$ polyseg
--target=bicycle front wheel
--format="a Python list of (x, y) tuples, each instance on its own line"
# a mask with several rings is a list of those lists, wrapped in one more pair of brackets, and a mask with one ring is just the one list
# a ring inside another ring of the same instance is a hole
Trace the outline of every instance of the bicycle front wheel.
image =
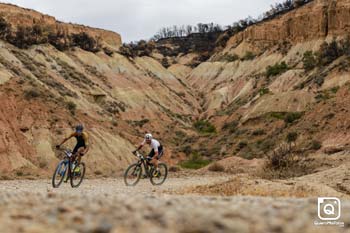
[(154, 169), (153, 169), (150, 180), (153, 185), (162, 185), (165, 181), (167, 177), (168, 173), (168, 169), (165, 163), (159, 163), (158, 166), (159, 170), (157, 171)]
[(70, 175), (70, 179), (71, 187), (76, 188), (80, 186), (84, 178), (85, 174), (85, 164), (83, 163), (81, 163), (77, 165), (72, 170)]
[(135, 186), (139, 181), (141, 177), (142, 173), (142, 168), (140, 164), (136, 163), (131, 165), (127, 168), (127, 169), (124, 174), (124, 182), (126, 186)]
[(52, 185), (54, 188), (58, 188), (60, 186), (63, 181), (68, 167), (68, 163), (66, 163), (63, 159), (57, 166), (53, 175), (52, 180)]

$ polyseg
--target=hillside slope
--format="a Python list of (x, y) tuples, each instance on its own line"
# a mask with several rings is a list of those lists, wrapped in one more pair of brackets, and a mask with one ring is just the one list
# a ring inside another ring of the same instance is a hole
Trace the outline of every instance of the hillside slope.
[[(145, 131), (152, 131), (156, 137), (161, 138), (175, 128), (191, 128), (190, 116), (196, 113), (198, 106), (196, 99), (175, 76), (154, 59), (147, 57), (128, 59), (112, 51), (107, 55), (105, 50), (89, 51), (83, 46), (69, 44), (69, 48), (59, 50), (52, 44), (36, 40), (25, 49), (16, 47), (6, 37), (0, 44), (1, 104), (0, 125), (0, 153), (3, 162), (0, 166), (1, 174), (8, 174), (27, 175), (37, 175), (50, 173), (57, 161), (53, 147), (71, 132), (74, 125), (80, 122), (84, 123), (91, 137), (92, 149), (86, 159), (91, 174), (112, 175), (121, 170), (133, 159), (130, 151), (134, 149), (134, 144), (139, 143)], [(35, 24), (48, 25), (66, 30), (68, 39), (81, 31), (93, 37), (98, 36), (100, 44), (118, 48), (120, 44), (120, 35), (102, 30), (57, 22), (54, 18), (31, 11), (12, 6), (1, 4), (0, 16), (11, 25), (11, 34), (18, 39), (19, 25), (27, 25), (28, 34), (33, 36)], [(167, 161), (171, 162), (172, 147), (169, 145)], [(45, 29), (40, 36), (45, 37)]]
[(347, 131), (350, 123), (344, 114), (348, 111), (347, 105), (349, 96), (349, 52), (348, 48), (350, 27), (347, 23), (349, 18), (350, 1), (346, 0), (334, 1), (326, 1), (316, 0), (304, 6), (249, 27), (245, 30), (234, 35), (229, 39), (225, 48), (215, 54), (207, 61), (202, 63), (191, 71), (185, 78), (185, 82), (189, 83), (193, 89), (201, 93), (204, 98), (202, 102), (203, 110), (200, 118), (207, 119), (216, 126), (218, 130), (217, 137), (202, 141), (198, 148), (207, 144), (217, 146), (212, 148), (211, 153), (225, 155), (240, 155), (247, 158), (260, 157), (277, 146), (291, 132), (297, 132), (299, 136), (297, 143), (306, 151), (312, 146), (312, 142), (316, 141), (322, 145), (321, 152), (333, 147), (347, 148), (349, 135)]
[[(223, 157), (236, 155), (251, 159), (263, 157), (284, 141), (288, 133), (296, 132), (299, 137), (296, 143), (302, 153), (331, 153), (345, 150), (348, 146), (350, 122), (347, 117), (349, 98), (349, 71), (350, 59), (349, 24), (350, 0), (315, 0), (299, 8), (256, 24), (232, 36), (223, 49), (210, 47), (210, 54), (202, 48), (213, 40), (195, 37), (194, 43), (200, 50), (189, 47), (189, 40), (162, 40), (146, 53), (142, 51), (131, 55), (123, 50), (120, 37), (117, 33), (76, 25), (58, 22), (52, 17), (10, 5), (1, 4), (0, 13), (0, 86), (1, 92), (0, 129), (0, 156), (4, 162), (0, 164), (1, 174), (34, 175), (47, 175), (58, 161), (53, 150), (55, 144), (71, 131), (76, 122), (84, 122), (92, 137), (92, 150), (86, 159), (92, 174), (115, 175), (134, 159), (129, 153), (145, 132), (150, 131), (166, 145), (166, 161), (173, 165), (196, 152), (213, 160)], [(212, 124), (216, 129), (209, 132), (194, 126), (204, 124)]]

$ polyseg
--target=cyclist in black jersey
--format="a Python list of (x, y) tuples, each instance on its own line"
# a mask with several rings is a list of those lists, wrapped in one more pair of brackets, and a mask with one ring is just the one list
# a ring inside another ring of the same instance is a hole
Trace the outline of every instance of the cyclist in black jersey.
[(74, 137), (76, 138), (77, 142), (76, 146), (74, 148), (72, 153), (75, 159), (77, 159), (77, 162), (80, 163), (81, 161), (81, 157), (83, 157), (89, 150), (89, 137), (87, 133), (83, 131), (85, 130), (84, 129), (83, 125), (80, 124), (76, 126), (76, 130), (69, 136), (62, 141), (61, 144), (57, 145), (56, 148), (60, 148), (60, 146), (64, 144), (67, 141)]

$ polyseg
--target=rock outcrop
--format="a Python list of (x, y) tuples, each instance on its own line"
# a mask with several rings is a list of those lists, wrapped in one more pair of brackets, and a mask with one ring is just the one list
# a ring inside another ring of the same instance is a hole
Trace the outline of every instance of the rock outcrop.
[(40, 13), (36, 11), (29, 9), (20, 8), (14, 5), (8, 4), (0, 3), (0, 16), (6, 19), (11, 25), (15, 27), (22, 26), (32, 26), (36, 24), (46, 27), (53, 31), (61, 31), (67, 33), (68, 35), (73, 34), (77, 34), (83, 32), (88, 34), (96, 39), (101, 40), (104, 44), (116, 49), (120, 47), (122, 42), (120, 34), (110, 31), (101, 29), (93, 28), (87, 26), (67, 23), (57, 21), (54, 17)]
[(274, 45), (288, 42), (289, 43), (295, 44), (317, 39), (336, 36), (345, 36), (350, 33), (350, 24), (348, 24), (349, 15), (350, 1), (344, 0), (316, 0), (302, 7), (285, 14), (278, 16), (274, 19), (266, 22), (259, 23), (248, 28), (244, 31), (233, 36), (228, 42), (225, 51), (229, 49), (237, 47), (240, 43), (245, 43), (253, 45), (257, 51), (261, 52), (265, 49)]

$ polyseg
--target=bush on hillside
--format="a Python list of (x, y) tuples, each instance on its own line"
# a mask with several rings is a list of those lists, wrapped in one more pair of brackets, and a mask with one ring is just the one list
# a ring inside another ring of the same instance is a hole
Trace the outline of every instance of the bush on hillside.
[(241, 149), (242, 149), (248, 146), (248, 143), (246, 141), (242, 141), (238, 143), (238, 148)]
[(194, 152), (191, 156), (189, 160), (184, 161), (179, 164), (181, 167), (189, 169), (199, 169), (208, 165), (209, 163), (210, 165), (210, 161), (208, 160), (203, 159), (201, 155), (197, 152)]
[(99, 44), (97, 40), (96, 40), (85, 32), (81, 32), (81, 33), (72, 35), (72, 44), (73, 46), (77, 46), (84, 50), (92, 52), (97, 52), (101, 49)]
[(72, 113), (70, 114), (75, 115), (75, 113), (77, 106), (74, 102), (70, 101), (66, 103), (67, 109)]
[(321, 66), (327, 65), (334, 61), (335, 60), (343, 54), (336, 41), (337, 40), (333, 40), (333, 41), (329, 43), (325, 42), (322, 44), (318, 53), (318, 61), (319, 65), (323, 65)]
[(227, 122), (223, 125), (222, 130), (228, 130), (230, 134), (231, 133), (234, 133), (236, 130), (239, 123), (237, 122), (239, 121), (234, 121), (230, 122)]
[(295, 143), (298, 137), (298, 134), (295, 132), (289, 132), (286, 137), (286, 142), (292, 144), (290, 143)]
[(292, 123), (301, 118), (303, 114), (304, 113), (298, 112), (291, 112), (287, 113), (284, 119), (285, 122), (288, 123)]
[(8, 23), (7, 22), (4, 18), (0, 17), (0, 37), (1, 39), (5, 39), (10, 35), (11, 31), (11, 25)]
[(264, 129), (257, 129), (253, 131), (252, 134), (254, 136), (260, 136), (266, 134), (266, 133)]
[(269, 77), (276, 76), (281, 74), (285, 72), (289, 69), (287, 64), (284, 62), (280, 63), (276, 63), (276, 64), (272, 66), (268, 66), (266, 69), (266, 76)]
[(242, 56), (242, 60), (246, 61), (247, 60), (252, 60), (257, 56), (255, 54), (250, 51), (247, 51), (243, 57)]
[(303, 66), (306, 71), (309, 71), (315, 68), (317, 64), (317, 62), (316, 57), (312, 51), (308, 51), (304, 53), (302, 61), (303, 61)]
[(225, 54), (219, 58), (220, 61), (225, 62), (233, 62), (239, 59), (238, 55), (234, 54)]
[(311, 143), (310, 148), (313, 150), (318, 150), (322, 147), (322, 143), (321, 142), (317, 140), (313, 140)]
[(274, 151), (267, 155), (267, 161), (264, 166), (262, 173), (259, 175), (263, 178), (268, 179), (282, 179), (296, 177), (304, 175), (311, 173), (313, 169), (311, 164), (307, 163), (305, 156), (302, 154), (297, 154), (295, 149), (296, 145), (292, 146), (287, 144), (281, 144), (281, 145), (274, 150)]
[(193, 125), (196, 130), (200, 133), (215, 133), (216, 131), (216, 129), (214, 125), (212, 125), (209, 121), (205, 120), (198, 120), (200, 121), (196, 121)]
[(262, 96), (266, 94), (270, 93), (270, 92), (269, 88), (264, 87), (260, 89), (259, 92), (260, 96)]
[(37, 90), (33, 88), (29, 89), (24, 91), (24, 95), (25, 99), (29, 100), (32, 99), (40, 97), (41, 93)]
[(164, 57), (161, 62), (162, 66), (165, 68), (169, 68), (170, 66), (168, 59), (165, 57)]

